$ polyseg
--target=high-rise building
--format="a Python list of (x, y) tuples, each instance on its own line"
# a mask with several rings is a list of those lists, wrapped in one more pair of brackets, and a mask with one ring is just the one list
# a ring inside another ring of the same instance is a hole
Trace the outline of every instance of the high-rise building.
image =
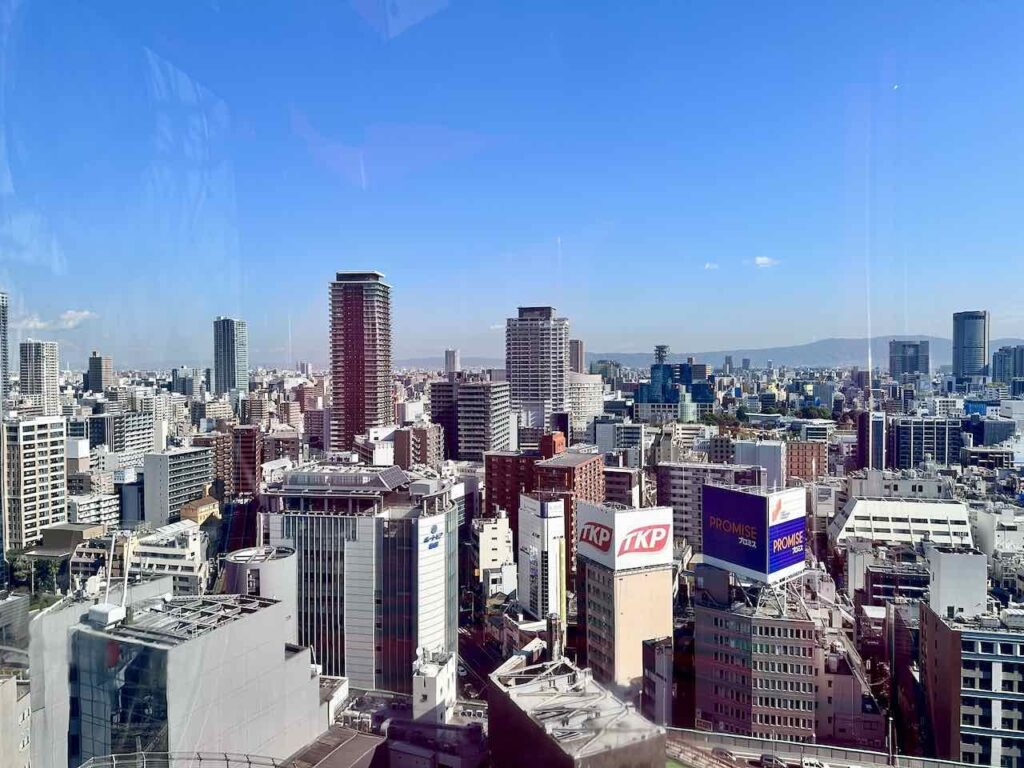
[(330, 353), (332, 400), (330, 413), (329, 448), (332, 452), (351, 449), (356, 435), (367, 434), (370, 428), (393, 423), (390, 288), (380, 272), (338, 272), (334, 281), (330, 283)]
[(282, 480), (266, 489), (268, 544), (288, 547), (295, 549), (299, 576), (298, 613), (299, 642), (316, 647), (317, 660), (326, 674), (347, 676), (353, 686), (411, 694), (416, 649), (457, 653), (458, 644), (458, 524), (465, 512), (465, 484), (448, 480), (424, 479), (399, 468), (333, 464), (308, 464), (285, 472)]
[(782, 488), (786, 487), (787, 445), (784, 441), (766, 440), (736, 440), (734, 444), (734, 463), (745, 465), (756, 465), (766, 468), (765, 481), (768, 489)]
[(570, 364), (569, 371), (582, 374), (588, 372), (585, 357), (585, 345), (582, 339), (569, 339), (569, 346)]
[(233, 489), (236, 496), (252, 496), (258, 494), (260, 479), (260, 467), (263, 461), (262, 451), (263, 441), (259, 428), (253, 425), (240, 425), (232, 428), (232, 445)]
[(38, 543), (42, 537), (42, 529), (50, 525), (66, 521), (66, 443), (65, 420), (58, 415), (6, 421), (3, 426), (4, 437), (0, 447), (2, 454), (0, 481), (0, 512), (2, 516), (2, 550), (23, 549)]
[(566, 503), (562, 497), (554, 494), (534, 493), (521, 495), (518, 522), (518, 600), (521, 607), (535, 619), (544, 619), (555, 613), (564, 621), (566, 616), (566, 584), (564, 580), (569, 548), (566, 539)]
[(887, 448), (887, 422), (885, 413), (878, 411), (858, 411), (855, 415), (856, 419), (857, 439), (855, 463), (857, 469), (872, 469), (881, 470), (887, 466), (886, 452)]
[(567, 381), (567, 396), (570, 419), (570, 442), (592, 442), (591, 428), (595, 418), (604, 413), (604, 384), (601, 375), (578, 373), (570, 370)]
[(55, 416), (60, 414), (59, 374), (59, 351), (57, 342), (49, 341), (37, 341), (29, 339), (20, 344), (20, 388), (21, 394), (42, 410), (43, 416)]
[(512, 428), (509, 401), (509, 386), (507, 382), (491, 381), (463, 381), (453, 377), (446, 381), (433, 382), (430, 387), (431, 420), (443, 427), (446, 458), (464, 461), (483, 461), (485, 451), (507, 451), (512, 445)]
[(249, 389), (249, 367), (247, 325), (244, 320), (221, 317), (217, 317), (214, 321), (214, 392), (219, 395), (235, 390), (246, 394)]
[(990, 326), (988, 311), (962, 311), (953, 314), (953, 374), (956, 379), (963, 380), (988, 376)]
[(0, 292), (0, 405), (6, 399), (10, 392), (9, 344), (9, 299), (7, 294)]
[(1024, 344), (1014, 346), (1003, 346), (993, 353), (991, 376), (993, 382), (1008, 384), (1016, 378), (1024, 378)]
[(673, 598), (672, 560), (673, 556), (672, 509), (668, 507), (629, 508), (580, 502), (577, 507), (577, 569), (578, 663), (592, 669), (595, 680), (631, 694), (638, 691), (643, 672), (643, 641), (673, 634), (672, 604)]
[(88, 370), (85, 383), (85, 390), (97, 393), (102, 393), (108, 388), (114, 386), (112, 359), (108, 356), (100, 356), (97, 351), (93, 351), (88, 362)]
[(535, 446), (540, 436), (551, 428), (552, 414), (567, 410), (567, 376), (569, 368), (569, 323), (567, 318), (557, 318), (553, 307), (520, 307), (516, 318), (508, 318), (506, 325), (506, 368), (510, 391), (512, 409), (519, 417), (519, 445), (524, 447)]
[(921, 374), (928, 375), (930, 371), (929, 341), (923, 340), (917, 341), (897, 340), (889, 340), (889, 373), (892, 378), (898, 380), (905, 374)]
[(461, 371), (460, 352), (458, 349), (446, 349), (444, 357), (444, 373), (446, 374), (457, 373)]
[(955, 464), (959, 461), (960, 450), (963, 445), (963, 426), (959, 417), (902, 416), (889, 422), (887, 453), (888, 466), (897, 469), (912, 469), (918, 467), (928, 456), (939, 465)]
[(154, 528), (163, 526), (178, 519), (182, 506), (187, 502), (204, 496), (213, 479), (213, 464), (212, 449), (192, 447), (171, 449), (144, 455), (144, 500), (145, 520)]
[(143, 465), (143, 455), (156, 449), (155, 440), (155, 421), (153, 412), (124, 411), (117, 413), (108, 413), (92, 415), (88, 419), (88, 432), (91, 449), (104, 444), (111, 454), (116, 454), (119, 468)]

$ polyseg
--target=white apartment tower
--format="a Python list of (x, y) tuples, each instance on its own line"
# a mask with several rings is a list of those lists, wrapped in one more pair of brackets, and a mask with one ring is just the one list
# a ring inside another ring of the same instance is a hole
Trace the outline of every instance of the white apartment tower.
[(445, 349), (444, 372), (446, 374), (461, 372), (460, 350), (456, 349)]
[(5, 400), (10, 391), (9, 348), (9, 338), (8, 334), (9, 324), (9, 301), (7, 293), (0, 293), (0, 405)]
[(517, 593), (520, 606), (535, 619), (544, 619), (551, 614), (565, 615), (565, 599), (564, 564), (568, 549), (565, 539), (565, 500), (553, 494), (550, 498), (543, 494), (522, 494), (520, 498), (518, 542), (518, 588)]
[(3, 424), (2, 459), (2, 490), (0, 494), (0, 506), (2, 506), (3, 550), (31, 547), (41, 541), (43, 527), (66, 521), (65, 419), (59, 416), (45, 416), (8, 421)]
[(214, 390), (216, 394), (223, 394), (235, 390), (245, 393), (249, 391), (249, 370), (247, 325), (244, 320), (221, 317), (217, 317), (214, 321)]
[(59, 353), (57, 341), (37, 341), (29, 339), (20, 344), (20, 389), (22, 396), (26, 397), (41, 409), (44, 416), (60, 416), (59, 373)]
[(567, 410), (567, 381), (569, 369), (569, 323), (567, 318), (557, 318), (553, 307), (519, 307), (517, 318), (508, 318), (506, 326), (506, 373), (510, 388), (512, 410), (519, 415), (520, 433), (520, 445), (533, 446), (550, 427), (552, 414)]

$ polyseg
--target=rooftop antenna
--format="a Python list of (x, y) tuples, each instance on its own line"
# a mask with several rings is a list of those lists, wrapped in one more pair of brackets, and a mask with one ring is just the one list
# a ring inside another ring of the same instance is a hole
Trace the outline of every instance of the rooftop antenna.
[(655, 345), (654, 355), (656, 364), (663, 364), (666, 362), (670, 349), (668, 345), (663, 344)]

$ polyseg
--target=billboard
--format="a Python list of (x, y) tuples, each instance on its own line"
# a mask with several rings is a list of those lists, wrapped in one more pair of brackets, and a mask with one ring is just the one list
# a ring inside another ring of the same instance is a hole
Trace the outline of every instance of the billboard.
[(742, 577), (769, 583), (778, 581), (802, 571), (805, 566), (806, 523), (805, 494), (803, 488), (792, 488), (767, 493), (705, 484), (702, 489), (702, 544), (704, 562), (733, 572)]
[(608, 568), (618, 570), (671, 564), (673, 549), (672, 512), (671, 507), (632, 508), (601, 505), (579, 500), (576, 511), (576, 536), (578, 556), (586, 557)]

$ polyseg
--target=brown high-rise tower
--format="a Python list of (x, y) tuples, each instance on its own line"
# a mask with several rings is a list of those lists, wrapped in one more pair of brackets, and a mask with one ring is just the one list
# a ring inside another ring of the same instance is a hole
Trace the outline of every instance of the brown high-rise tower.
[(338, 272), (330, 287), (330, 350), (332, 395), (329, 450), (340, 451), (351, 449), (355, 435), (364, 434), (371, 427), (393, 423), (391, 352), (391, 323), (390, 286), (383, 282), (383, 274), (376, 272)]

